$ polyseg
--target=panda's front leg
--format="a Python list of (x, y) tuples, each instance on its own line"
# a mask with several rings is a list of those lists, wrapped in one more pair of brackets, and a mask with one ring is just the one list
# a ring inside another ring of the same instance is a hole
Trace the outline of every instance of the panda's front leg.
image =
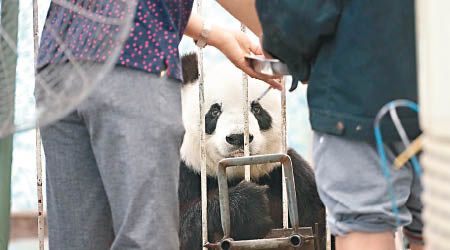
[[(249, 182), (243, 181), (229, 190), (231, 237), (236, 240), (263, 238), (273, 227), (273, 223), (269, 213), (269, 202), (267, 192), (268, 187)], [(180, 243), (183, 249), (201, 249), (201, 200), (193, 203), (188, 207), (181, 211), (180, 222)], [(221, 225), (220, 206), (218, 194), (218, 190), (211, 190), (208, 194), (208, 234), (209, 242), (215, 242), (219, 240), (223, 237), (223, 233)]]
[(230, 190), (230, 209), (231, 237), (236, 240), (262, 238), (275, 226), (270, 215), (269, 200), (267, 193), (268, 186), (266, 185), (262, 186), (251, 182), (243, 181)]

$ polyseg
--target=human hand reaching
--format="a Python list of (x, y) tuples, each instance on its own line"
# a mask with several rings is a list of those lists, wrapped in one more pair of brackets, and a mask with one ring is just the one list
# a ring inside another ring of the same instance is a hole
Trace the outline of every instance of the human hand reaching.
[(281, 90), (282, 86), (279, 80), (279, 77), (265, 75), (257, 72), (252, 69), (249, 64), (245, 59), (245, 55), (251, 55), (252, 53), (256, 55), (262, 55), (263, 52), (260, 46), (252, 42), (243, 32), (239, 31), (225, 29), (215, 26), (211, 30), (207, 43), (219, 49), (234, 65), (242, 70), (246, 73), (251, 77), (259, 79), (268, 83), (274, 88)]

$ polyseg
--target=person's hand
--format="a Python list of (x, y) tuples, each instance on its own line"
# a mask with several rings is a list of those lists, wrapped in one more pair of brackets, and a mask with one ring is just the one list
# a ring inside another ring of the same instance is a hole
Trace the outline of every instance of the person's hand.
[(239, 68), (246, 73), (251, 77), (259, 79), (268, 83), (274, 88), (281, 90), (282, 86), (278, 78), (279, 77), (270, 76), (259, 73), (253, 70), (245, 59), (245, 55), (249, 55), (252, 53), (256, 55), (262, 55), (263, 53), (262, 49), (256, 44), (251, 42), (249, 38), (243, 32), (224, 29), (214, 26), (209, 36), (207, 43), (219, 49), (235, 66)]

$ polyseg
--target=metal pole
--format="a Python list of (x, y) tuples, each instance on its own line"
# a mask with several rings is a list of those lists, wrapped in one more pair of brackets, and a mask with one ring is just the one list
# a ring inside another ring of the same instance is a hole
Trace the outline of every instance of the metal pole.
[[(204, 105), (205, 101), (204, 94), (204, 79), (203, 56), (203, 49), (199, 47), (198, 52), (199, 74), (199, 90), (200, 128), (200, 141), (201, 163), (201, 193), (202, 215), (202, 245), (206, 244), (208, 241), (207, 212), (207, 184), (206, 161), (206, 155), (205, 132), (205, 112)], [(197, 0), (197, 11), (198, 15), (202, 16), (202, 0)], [(207, 248), (203, 247), (204, 250), (207, 250)]]
[[(243, 103), (244, 127), (244, 156), (249, 156), (250, 154), (249, 141), (249, 109), (248, 88), (248, 75), (244, 72), (242, 72), (243, 99)], [(251, 170), (250, 165), (245, 165), (245, 179), (246, 181), (250, 181), (251, 174)], [(241, 31), (245, 33), (246, 32), (246, 28), (244, 24), (241, 24)]]
[[(283, 89), (281, 92), (281, 113), (282, 121), (281, 126), (282, 126), (281, 130), (282, 136), (282, 152), (283, 154), (287, 154), (287, 130), (286, 107), (286, 77), (282, 77), (282, 85)], [(286, 184), (285, 177), (285, 171), (283, 167), (282, 172), (282, 195), (283, 217), (283, 228), (287, 229), (288, 227), (288, 210), (289, 204), (287, 194)]]
[(244, 250), (250, 250), (273, 249), (297, 249), (304, 245), (304, 243), (312, 239), (312, 236), (305, 236), (297, 234), (294, 234), (287, 237), (277, 238), (264, 239), (252, 240), (245, 240), (235, 241), (228, 239), (221, 241), (219, 245), (219, 249), (224, 250), (235, 249)]
[[(38, 121), (36, 121), (36, 156), (37, 178), (37, 185), (38, 207), (38, 230), (39, 250), (44, 250), (44, 223), (45, 225), (44, 219), (43, 202), (42, 179), (42, 167), (41, 144), (42, 146)], [(34, 48), (34, 61), (35, 77), (35, 81), (37, 81), (37, 63), (39, 42), (38, 17), (38, 5), (37, 0), (33, 0), (33, 26)]]
[[(17, 59), (16, 54), (18, 27), (18, 10), (19, 6), (17, 0), (1, 0), (1, 20), (0, 24), (2, 29), (2, 33), (0, 33), (0, 57), (4, 79), (0, 79), (0, 96), (10, 98), (9, 107), (2, 107), (10, 110), (12, 112), (4, 117), (0, 116), (2, 122), (8, 119), (13, 123), (15, 84), (16, 67)], [(10, 214), (11, 170), (13, 143), (13, 136), (11, 135), (4, 138), (0, 138), (0, 249), (8, 249)]]
[(45, 221), (44, 223), (43, 201), (42, 178), (42, 169), (41, 146), (41, 139), (40, 132), (39, 128), (36, 128), (36, 151), (37, 173), (37, 184), (38, 206), (38, 232), (39, 246), (39, 250), (43, 250), (44, 248), (44, 227)]

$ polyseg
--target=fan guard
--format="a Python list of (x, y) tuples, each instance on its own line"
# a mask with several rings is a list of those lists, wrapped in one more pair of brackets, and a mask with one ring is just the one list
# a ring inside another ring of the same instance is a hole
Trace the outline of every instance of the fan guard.
[(47, 35), (41, 38), (41, 55), (39, 65), (34, 65), (40, 69), (35, 75), (35, 86), (26, 86), (34, 89), (36, 108), (25, 108), (33, 97), (16, 92), (15, 83), (15, 70), (17, 54), (17, 12), (18, 0), (1, 0), (2, 5), (0, 29), (0, 137), (16, 132), (36, 127), (37, 122), (41, 126), (60, 118), (68, 113), (85, 98), (96, 85), (113, 67), (117, 63), (123, 44), (128, 38), (130, 29), (133, 24), (135, 11), (137, 4), (137, 0), (53, 0), (47, 18), (44, 30)]

